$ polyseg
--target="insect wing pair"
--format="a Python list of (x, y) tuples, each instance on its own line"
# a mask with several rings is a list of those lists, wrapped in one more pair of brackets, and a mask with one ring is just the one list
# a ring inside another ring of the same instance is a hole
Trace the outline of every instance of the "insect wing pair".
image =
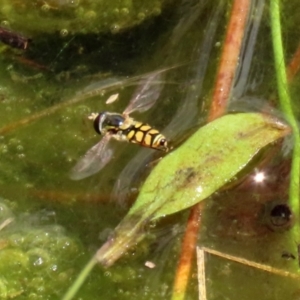
[[(103, 137), (99, 142), (86, 152), (86, 154), (82, 157), (71, 171), (70, 178), (74, 180), (79, 180), (87, 177), (98, 172), (111, 160), (113, 153), (112, 149), (109, 142), (113, 136), (110, 132), (106, 132)], [(161, 75), (162, 71), (160, 70), (149, 75), (141, 79), (138, 87), (125, 110), (124, 109), (123, 115), (125, 119), (132, 113), (136, 111), (143, 112), (149, 109), (154, 105), (160, 94), (163, 86), (161, 83)]]

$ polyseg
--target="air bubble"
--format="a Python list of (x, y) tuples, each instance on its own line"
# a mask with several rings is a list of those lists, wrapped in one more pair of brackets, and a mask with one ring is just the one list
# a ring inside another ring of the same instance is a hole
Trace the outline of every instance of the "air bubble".
[(120, 11), (118, 8), (115, 8), (113, 11), (114, 14), (117, 15), (121, 12)]
[(62, 29), (60, 32), (60, 36), (62, 37), (66, 37), (68, 34), (69, 33), (67, 29)]
[(115, 34), (119, 32), (121, 28), (120, 25), (116, 24), (113, 24), (111, 27), (111, 31), (114, 35)]
[(92, 10), (87, 12), (86, 13), (84, 16), (86, 19), (95, 19), (97, 15), (95, 11)]
[(1, 24), (1, 26), (5, 27), (9, 27), (10, 25), (10, 24), (7, 20), (3, 20), (0, 24)]
[(137, 16), (137, 17), (140, 21), (144, 20), (146, 16), (145, 15), (144, 13), (140, 12)]
[(54, 272), (57, 272), (58, 268), (59, 267), (55, 264), (53, 264), (49, 269)]
[(48, 12), (50, 10), (50, 6), (47, 4), (45, 4), (41, 6), (41, 10), (44, 12)]
[(27, 183), (23, 186), (25, 186), (25, 188), (29, 189), (34, 187), (34, 184), (32, 183)]
[(19, 140), (15, 138), (11, 138), (8, 142), (9, 145), (19, 145), (20, 144), (20, 140)]
[(122, 8), (121, 11), (122, 15), (126, 16), (127, 15), (129, 14), (129, 9), (125, 8)]
[(68, 2), (68, 6), (73, 7), (77, 7), (79, 5), (80, 1), (78, 0), (69, 0)]
[(7, 145), (1, 145), (0, 148), (0, 152), (3, 154), (7, 153), (8, 151)]
[(20, 152), (24, 150), (24, 147), (22, 145), (18, 145), (16, 148), (18, 152), (19, 151)]
[(105, 278), (106, 277), (111, 277), (111, 272), (107, 271), (104, 273)]
[(23, 245), (24, 241), (24, 236), (22, 234), (18, 233), (16, 233), (12, 234), (9, 238), (9, 241), (10, 245), (16, 247), (21, 247), (19, 246)]
[(161, 14), (161, 9), (158, 7), (157, 7), (153, 9), (153, 14), (157, 16)]

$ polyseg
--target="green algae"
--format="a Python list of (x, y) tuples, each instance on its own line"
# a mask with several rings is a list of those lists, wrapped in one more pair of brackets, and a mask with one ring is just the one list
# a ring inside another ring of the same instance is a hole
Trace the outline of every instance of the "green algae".
[(26, 34), (32, 35), (59, 32), (64, 36), (69, 33), (92, 33), (109, 32), (116, 33), (125, 29), (135, 26), (152, 17), (160, 15), (165, 6), (171, 3), (171, 0), (158, 0), (154, 1), (134, 0), (128, 0), (124, 1), (116, 0), (107, 1), (67, 0), (49, 0), (45, 1), (37, 0), (32, 1), (30, 0), (23, 1), (15, 0), (0, 0), (0, 19), (4, 25), (8, 26), (15, 30), (19, 30)]
[(51, 225), (45, 224), (45, 212), (30, 214), (19, 213), (15, 214), (5, 203), (9, 201), (1, 199), (0, 204), (1, 209), (0, 216), (3, 225), (9, 215), (10, 222), (0, 230), (0, 295), (1, 299), (52, 299), (57, 295), (57, 291), (67, 286), (70, 279), (76, 275), (76, 269), (69, 257), (78, 258), (83, 255), (83, 249), (80, 243), (76, 240), (67, 236), (66, 231), (60, 226), (52, 224)]

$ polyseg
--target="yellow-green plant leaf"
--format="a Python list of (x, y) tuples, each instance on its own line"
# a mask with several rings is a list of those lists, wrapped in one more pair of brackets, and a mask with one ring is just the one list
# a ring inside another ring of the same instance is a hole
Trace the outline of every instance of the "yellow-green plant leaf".
[(116, 235), (114, 239), (109, 241), (98, 251), (97, 259), (104, 264), (110, 265), (130, 246), (142, 237), (140, 230), (147, 222), (185, 209), (199, 202), (208, 197), (233, 178), (240, 170), (244, 168), (258, 151), (265, 146), (290, 133), (290, 128), (275, 118), (259, 113), (239, 113), (224, 116), (202, 127), (189, 138), (184, 144), (161, 160), (153, 170), (143, 185), (136, 201), (124, 219), (116, 229)]
[(201, 128), (193, 135), (177, 150), (171, 153), (162, 160), (153, 170), (142, 187), (137, 200), (128, 214), (136, 214), (145, 210), (145, 213), (153, 219), (179, 211), (191, 206), (208, 197), (234, 177), (251, 159), (261, 148), (285, 135), (289, 131), (288, 127), (272, 117), (257, 113), (241, 113), (223, 116)]

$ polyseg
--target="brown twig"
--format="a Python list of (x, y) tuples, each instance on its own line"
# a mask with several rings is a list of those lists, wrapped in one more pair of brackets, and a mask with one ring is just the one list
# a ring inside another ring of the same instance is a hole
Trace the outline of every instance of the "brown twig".
[(278, 269), (271, 266), (251, 261), (244, 258), (239, 257), (231, 255), (212, 249), (205, 247), (201, 247), (201, 249), (207, 253), (213, 254), (213, 255), (221, 257), (225, 259), (239, 263), (248, 266), (264, 271), (274, 274), (286, 277), (288, 277), (296, 279), (300, 279), (300, 274), (288, 272), (288, 271), (282, 269)]
[(196, 245), (201, 215), (201, 204), (197, 205), (191, 210), (182, 244), (182, 249), (180, 258), (176, 273), (175, 278), (173, 293), (173, 300), (178, 299), (184, 299), (184, 296), (187, 285), (189, 279), (191, 267), (191, 263), (194, 256), (195, 246)]
[[(85, 193), (71, 192), (69, 191), (65, 192), (57, 190), (38, 190), (36, 188), (30, 189), (29, 194), (41, 200), (52, 201), (50, 202), (68, 203), (72, 202), (75, 198), (77, 202), (82, 202), (86, 203), (89, 202), (94, 203), (92, 202), (101, 203), (109, 203), (110, 201), (114, 201), (117, 199), (112, 198), (112, 196), (108, 194), (101, 195), (96, 193), (94, 194)], [(129, 197), (131, 198), (127, 201), (132, 201), (134, 197)]]
[(288, 82), (291, 82), (294, 78), (295, 76), (298, 72), (300, 68), (300, 44), (299, 44), (297, 49), (290, 62), (287, 68), (287, 76)]
[(197, 248), (197, 265), (198, 273), (197, 271), (198, 277), (198, 285), (199, 295), (198, 299), (201, 300), (205, 300), (207, 299), (206, 294), (206, 284), (205, 265), (205, 252), (202, 248), (198, 247)]
[(239, 61), (239, 56), (244, 33), (245, 26), (251, 2), (250, 0), (240, 0), (242, 1), (235, 0), (232, 8), (230, 20), (228, 26), (225, 40), (218, 71), (210, 110), (208, 120), (211, 121), (219, 117), (225, 113), (229, 99), (233, 81)]
[(17, 61), (17, 62), (22, 64), (32, 69), (34, 69), (43, 71), (54, 72), (50, 68), (35, 61), (30, 59), (23, 56), (14, 56), (11, 58)]
[[(222, 53), (213, 95), (212, 102), (208, 118), (208, 121), (212, 121), (225, 113), (229, 100), (232, 86), (237, 67), (248, 14), (250, 8), (251, 2), (250, 0), (234, 0), (232, 8), (229, 23), (227, 29), (226, 36)], [(197, 237), (200, 226), (199, 214), (203, 203), (199, 203), (191, 209), (190, 215), (182, 245), (181, 254), (174, 284), (174, 294), (173, 299), (184, 299), (185, 292), (187, 287), (189, 276), (196, 247)]]
[(33, 189), (29, 191), (31, 195), (39, 199), (53, 202), (68, 203), (74, 199), (81, 202), (109, 202), (110, 198), (108, 195), (90, 194), (83, 194), (85, 193), (80, 194), (76, 193), (59, 191), (49, 190), (41, 190)]

